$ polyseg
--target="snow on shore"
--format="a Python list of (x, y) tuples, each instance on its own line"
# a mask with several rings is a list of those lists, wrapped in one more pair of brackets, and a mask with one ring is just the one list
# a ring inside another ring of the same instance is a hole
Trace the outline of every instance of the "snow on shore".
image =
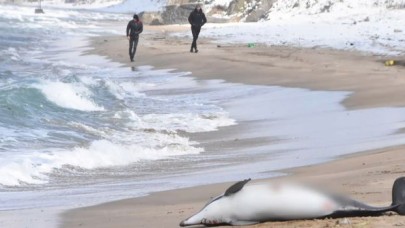
[[(379, 54), (394, 55), (405, 55), (405, 0), (384, 1), (380, 0), (345, 0), (339, 1), (323, 0), (319, 1), (309, 0), (291, 0), (289, 1), (280, 1), (273, 6), (268, 15), (267, 20), (255, 23), (210, 24), (205, 27), (201, 35), (219, 40), (222, 43), (242, 44), (253, 43), (263, 43), (269, 45), (285, 45), (301, 47), (323, 47), (347, 50), (355, 50)], [(177, 34), (183, 36), (190, 36), (190, 34)]]
[[(353, 50), (388, 55), (405, 55), (405, 0), (284, 0), (276, 1), (262, 22), (252, 23), (207, 24), (202, 31), (201, 36), (215, 38), (221, 43), (243, 44), (252, 43), (263, 43), (269, 45), (284, 45), (300, 47), (322, 47), (347, 50)], [(121, 13), (138, 13), (144, 11), (158, 11), (162, 9), (168, 0), (96, 0), (88, 4), (61, 4), (66, 0), (49, 0), (42, 3), (55, 6), (59, 4), (66, 7), (81, 8), (95, 8), (99, 11)], [(229, 6), (231, 0), (213, 0), (203, 8), (207, 9), (215, 5)], [(191, 36), (190, 32), (174, 35), (178, 36)]]

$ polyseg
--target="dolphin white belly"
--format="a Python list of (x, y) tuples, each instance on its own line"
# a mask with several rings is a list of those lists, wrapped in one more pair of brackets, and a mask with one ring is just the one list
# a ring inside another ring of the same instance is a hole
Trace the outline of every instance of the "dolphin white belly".
[[(297, 185), (275, 184), (277, 185), (267, 184), (245, 186), (241, 191), (236, 194), (230, 196), (226, 199), (229, 208), (227, 209), (233, 211), (234, 217), (240, 220), (252, 221), (252, 219), (256, 221), (298, 219), (311, 218), (324, 216), (330, 214), (337, 209), (339, 206), (333, 199), (326, 195), (308, 188)], [(238, 208), (237, 210), (233, 210), (232, 208)]]

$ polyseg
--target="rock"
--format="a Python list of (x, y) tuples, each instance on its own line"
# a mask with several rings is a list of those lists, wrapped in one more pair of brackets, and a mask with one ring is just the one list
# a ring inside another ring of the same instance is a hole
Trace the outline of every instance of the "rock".
[(160, 12), (141, 12), (139, 15), (143, 23), (149, 25), (161, 25), (163, 24), (163, 20)]
[[(220, 4), (216, 6), (212, 5), (212, 8), (208, 9), (205, 12), (207, 19), (209, 23), (216, 23), (237, 22), (243, 20), (247, 22), (256, 22), (267, 17), (270, 9), (277, 0), (231, 0), (228, 7)], [(202, 4), (204, 9), (204, 4), (208, 4), (212, 4), (214, 0), (168, 0), (163, 12), (160, 13), (160, 18), (156, 16), (153, 18), (143, 19), (146, 24), (183, 24), (188, 23), (188, 17), (190, 13), (195, 7), (198, 4)], [(219, 17), (216, 15), (227, 15), (227, 17)]]
[(260, 6), (259, 4), (258, 8), (250, 12), (246, 18), (246, 22), (256, 22), (262, 19), (266, 18), (267, 14), (268, 13), (270, 9), (277, 0), (262, 0)]
[(227, 10), (227, 15), (231, 15), (236, 13), (244, 11), (243, 10), (244, 5), (245, 7), (245, 2), (247, 1), (243, 0), (233, 0), (229, 5), (228, 9)]
[(195, 6), (198, 4), (192, 3), (188, 3), (190, 4), (176, 5), (170, 5), (166, 6), (164, 11), (163, 11), (161, 15), (164, 24), (183, 24), (188, 23), (188, 17), (191, 11), (195, 9)]

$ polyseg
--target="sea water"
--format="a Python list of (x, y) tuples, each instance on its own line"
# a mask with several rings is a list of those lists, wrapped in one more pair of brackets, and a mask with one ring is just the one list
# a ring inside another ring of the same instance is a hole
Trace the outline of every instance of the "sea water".
[[(81, 56), (82, 52), (88, 48), (86, 37), (125, 33), (105, 26), (109, 23), (127, 23), (127, 15), (80, 11), (51, 9), (44, 14), (34, 14), (34, 8), (0, 5), (0, 212), (14, 219), (20, 215), (11, 213), (36, 208), (69, 208), (89, 205), (119, 199), (144, 195), (150, 192), (202, 184), (281, 175), (276, 170), (328, 161), (340, 155), (389, 146), (405, 144), (403, 134), (395, 134), (405, 126), (405, 108), (386, 108), (359, 110), (347, 110), (340, 104), (351, 92), (330, 92), (272, 86), (257, 86), (227, 83), (220, 80), (195, 80), (190, 72), (182, 72), (171, 69), (157, 69), (152, 66), (123, 67), (98, 56)], [(239, 131), (214, 137), (219, 127), (225, 130), (240, 125)], [(207, 136), (195, 137), (204, 132)]]
[[(2, 6), (0, 20), (1, 27), (0, 44), (0, 135), (0, 188), (3, 193), (29, 192), (46, 190), (50, 192), (68, 188), (76, 189), (82, 186), (89, 186), (112, 182), (116, 183), (120, 179), (125, 183), (126, 178), (137, 181), (137, 176), (166, 171), (156, 161), (183, 155), (200, 154), (204, 149), (178, 132), (189, 132), (212, 131), (221, 126), (231, 125), (235, 123), (223, 109), (197, 92), (193, 92), (196, 88), (200, 89), (199, 83), (188, 78), (179, 78), (189, 73), (166, 70), (156, 70), (149, 66), (142, 66), (130, 69), (122, 68), (116, 63), (109, 63), (102, 58), (92, 57), (80, 57), (80, 51), (84, 50), (87, 43), (81, 38), (96, 35), (118, 33), (101, 26), (103, 22), (126, 21), (126, 15), (64, 10), (47, 10), (46, 14), (34, 14), (33, 8)], [(1, 209), (11, 209), (18, 205), (18, 199), (8, 203), (7, 197), (2, 197)], [(24, 207), (30, 207), (30, 203), (24, 203)], [(205, 83), (204, 87), (209, 87), (209, 83)]]

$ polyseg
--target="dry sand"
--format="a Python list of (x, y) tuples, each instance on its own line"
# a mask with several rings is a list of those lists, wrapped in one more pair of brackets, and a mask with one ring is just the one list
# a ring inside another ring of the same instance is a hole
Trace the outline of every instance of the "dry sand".
[[(150, 65), (160, 68), (169, 68), (192, 72), (193, 76), (202, 79), (223, 79), (230, 82), (264, 85), (275, 85), (323, 90), (341, 90), (354, 92), (343, 103), (348, 109), (357, 109), (373, 107), (405, 106), (405, 67), (399, 65), (388, 68), (382, 63), (387, 57), (368, 55), (356, 52), (350, 52), (322, 49), (310, 49), (283, 47), (268, 47), (260, 45), (250, 49), (244, 45), (222, 45), (218, 47), (215, 41), (203, 39), (199, 43), (200, 52), (196, 54), (189, 52), (189, 40), (169, 37), (167, 33), (189, 28), (180, 26), (166, 26), (164, 27), (146, 27), (139, 46), (135, 63), (130, 63), (127, 53), (127, 41), (125, 36), (96, 37), (92, 42), (94, 49), (86, 54), (99, 54), (130, 67)], [(211, 198), (223, 192), (231, 183), (219, 184), (155, 193), (145, 197), (123, 200), (90, 207), (71, 210), (62, 215), (62, 227), (178, 227), (179, 222), (196, 212)], [(391, 204), (391, 186), (396, 177), (405, 176), (405, 147), (398, 146), (379, 150), (365, 152), (343, 157), (339, 160), (320, 165), (284, 170), (291, 175), (282, 179), (293, 179), (326, 186), (348, 195), (356, 199), (378, 206)], [(249, 227), (405, 227), (405, 218), (394, 214), (384, 216), (359, 218), (312, 220), (280, 222), (270, 222)], [(216, 135), (226, 134), (226, 131), (220, 130)]]

